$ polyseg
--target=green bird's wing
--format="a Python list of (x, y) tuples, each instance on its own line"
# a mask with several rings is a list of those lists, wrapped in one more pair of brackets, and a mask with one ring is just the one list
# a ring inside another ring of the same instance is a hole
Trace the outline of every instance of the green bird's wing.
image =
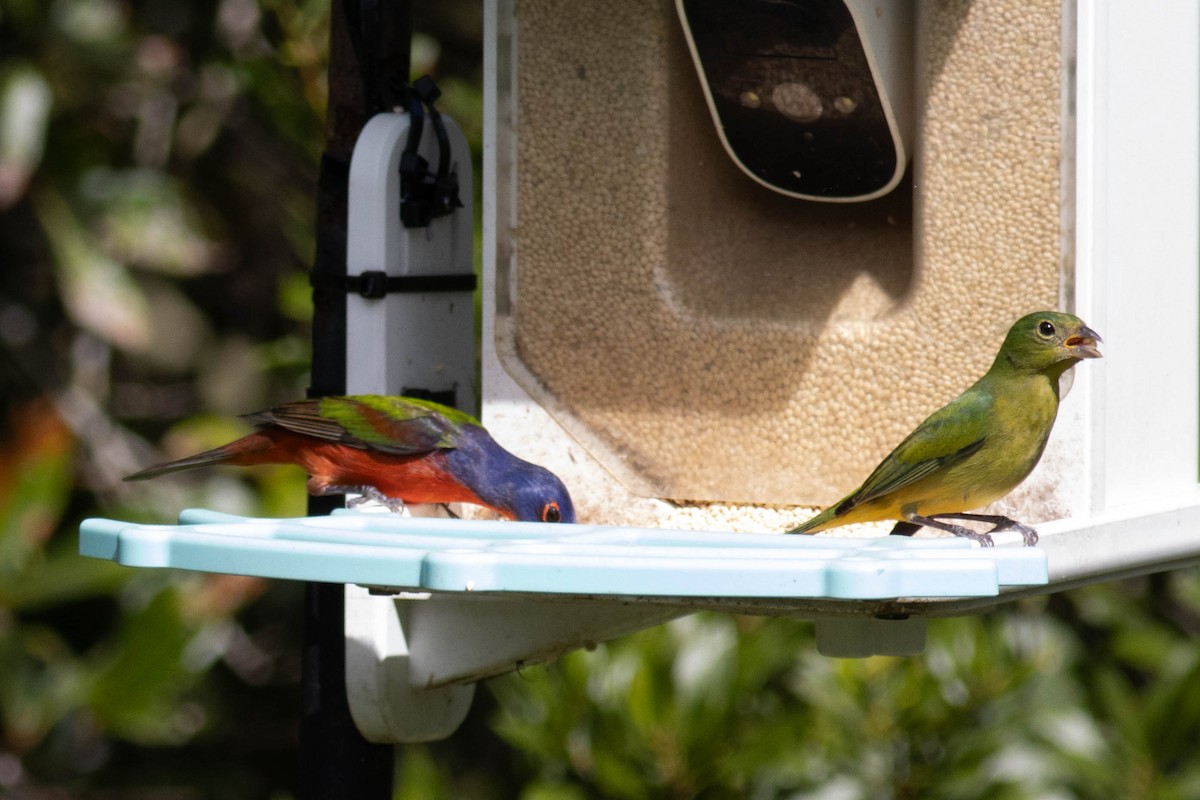
[(465, 424), (479, 426), (479, 422), (467, 414), (430, 401), (396, 396), (362, 395), (358, 396), (327, 397), (290, 403), (246, 417), (257, 425), (276, 426), (301, 434), (354, 447), (401, 455), (419, 454), (437, 449), (453, 448)]
[(908, 486), (936, 472), (958, 463), (980, 449), (985, 442), (992, 403), (991, 395), (974, 387), (958, 398), (937, 411), (923, 422), (893, 450), (867, 479), (859, 489), (839, 504), (838, 513), (844, 513), (855, 506), (875, 500)]

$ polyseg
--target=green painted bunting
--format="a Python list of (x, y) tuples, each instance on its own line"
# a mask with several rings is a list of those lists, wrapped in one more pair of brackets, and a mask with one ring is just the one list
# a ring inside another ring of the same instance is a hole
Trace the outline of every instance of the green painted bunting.
[(359, 493), (398, 512), (405, 503), (470, 503), (485, 506), (512, 520), (574, 523), (576, 515), (568, 492), (560, 480), (548, 470), (520, 459), (503, 449), (471, 415), (433, 402), (406, 397), (363, 395), (330, 397), (293, 402), (247, 416), (258, 430), (231, 443), (190, 457), (150, 467), (125, 478), (136, 481), (183, 470), (214, 465), (296, 464), (309, 472), (308, 491), (314, 495)]
[[(856, 491), (788, 533), (811, 533), (851, 523), (898, 519), (892, 534), (910, 535), (924, 525), (992, 546), (991, 532), (1018, 529), (1028, 547), (1038, 542), (1036, 530), (1006, 517), (966, 513), (1003, 497), (1023, 481), (1038, 463), (1051, 431), (1059, 404), (1059, 378), (1082, 359), (1101, 357), (1100, 336), (1072, 314), (1047, 311), (1028, 315), (1014, 323), (988, 372), (965, 392), (927, 418), (885, 458)], [(947, 519), (983, 521), (994, 526), (986, 534), (943, 521)]]

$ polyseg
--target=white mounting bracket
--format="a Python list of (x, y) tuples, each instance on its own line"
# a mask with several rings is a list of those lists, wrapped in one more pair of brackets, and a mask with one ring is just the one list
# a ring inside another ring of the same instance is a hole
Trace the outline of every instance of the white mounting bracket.
[[(457, 123), (442, 115), (450, 142), (450, 155), (464, 206), (417, 229), (401, 226), (399, 161), (409, 134), (408, 113), (378, 113), (364, 126), (352, 157), (349, 176), (347, 274), (353, 276), (380, 270), (391, 276), (469, 275), (474, 272), (473, 183), (469, 145)], [(474, 290), (401, 292), (374, 299), (350, 292), (347, 297), (347, 392), (354, 394), (400, 394), (407, 388), (456, 391), (457, 406), (473, 413), (478, 405), (475, 364)], [(433, 165), (438, 163), (437, 144), (428, 123), (417, 151)]]
[[(434, 218), (427, 227), (407, 228), (401, 224), (400, 160), (410, 133), (409, 113), (384, 113), (373, 116), (363, 128), (352, 157), (349, 176), (347, 274), (352, 276), (378, 270), (390, 276), (464, 275), (474, 272), (473, 177), (469, 146), (458, 124), (443, 115), (463, 206), (447, 216)], [(402, 395), (414, 387), (435, 391), (455, 391), (456, 406), (474, 413), (479, 403), (475, 375), (474, 290), (391, 293), (379, 298), (347, 294), (347, 393)], [(458, 726), (470, 705), (473, 685), (436, 690), (414, 689), (408, 677), (408, 648), (396, 601), (346, 586), (346, 679), (351, 713), (365, 737), (374, 741), (422, 741), (446, 737)], [(440, 156), (431, 123), (426, 121), (417, 152), (436, 168)]]

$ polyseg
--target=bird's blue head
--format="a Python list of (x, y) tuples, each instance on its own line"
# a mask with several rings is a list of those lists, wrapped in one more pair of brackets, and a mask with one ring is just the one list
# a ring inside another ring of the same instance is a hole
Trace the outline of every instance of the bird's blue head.
[(576, 519), (574, 507), (569, 492), (558, 477), (540, 466), (526, 463), (514, 473), (505, 510), (516, 520), (556, 523), (574, 523)]
[(576, 514), (569, 492), (558, 477), (545, 468), (518, 458), (502, 448), (480, 426), (466, 429), (470, 435), (460, 439), (459, 446), (446, 455), (452, 472), (476, 493), (481, 503), (514, 520), (536, 522), (575, 523)]

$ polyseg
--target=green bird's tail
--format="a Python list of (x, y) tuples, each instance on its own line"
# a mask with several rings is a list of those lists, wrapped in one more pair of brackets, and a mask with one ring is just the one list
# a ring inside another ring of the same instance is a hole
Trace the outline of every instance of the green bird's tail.
[(831, 526), (835, 521), (837, 517), (837, 505), (830, 507), (798, 526), (785, 532), (789, 534), (806, 534), (815, 533)]

